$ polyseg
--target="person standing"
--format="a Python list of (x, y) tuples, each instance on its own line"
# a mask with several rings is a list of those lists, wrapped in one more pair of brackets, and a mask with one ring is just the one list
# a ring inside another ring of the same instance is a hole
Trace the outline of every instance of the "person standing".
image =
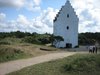
[(99, 48), (95, 47), (95, 51), (97, 55), (97, 49)]
[(93, 54), (96, 50), (96, 46), (93, 46)]
[(93, 46), (89, 46), (89, 53), (92, 53), (93, 51)]

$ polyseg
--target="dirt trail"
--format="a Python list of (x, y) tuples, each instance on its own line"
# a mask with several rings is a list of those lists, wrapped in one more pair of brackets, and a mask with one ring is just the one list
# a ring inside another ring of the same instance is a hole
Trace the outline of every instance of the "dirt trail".
[(11, 72), (19, 70), (25, 67), (26, 67), (37, 64), (44, 62), (45, 62), (57, 59), (62, 58), (75, 54), (75, 52), (61, 52), (57, 53), (53, 53), (45, 55), (40, 56), (27, 59), (23, 59), (14, 61), (7, 62), (5, 63), (1, 63), (0, 66), (0, 75), (4, 75)]

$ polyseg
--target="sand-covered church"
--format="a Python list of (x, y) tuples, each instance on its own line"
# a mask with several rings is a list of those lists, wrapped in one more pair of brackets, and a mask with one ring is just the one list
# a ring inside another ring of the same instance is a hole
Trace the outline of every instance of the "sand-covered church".
[[(77, 16), (75, 11), (74, 10), (74, 9), (71, 4), (69, 0), (67, 0), (64, 6), (63, 5), (61, 9), (60, 9), (53, 22), (54, 25), (53, 30), (53, 34), (56, 36), (60, 36), (64, 38), (64, 41), (61, 41), (59, 44), (59, 48), (62, 47), (63, 48), (71, 46), (72, 47), (78, 46), (78, 24), (79, 20), (78, 16)], [(55, 47), (58, 47), (58, 43), (57, 43), (53, 45), (57, 46)]]

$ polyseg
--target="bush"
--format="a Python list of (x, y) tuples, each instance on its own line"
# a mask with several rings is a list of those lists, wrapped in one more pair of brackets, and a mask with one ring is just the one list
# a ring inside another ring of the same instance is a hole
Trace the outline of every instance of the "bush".
[(27, 37), (25, 37), (22, 41), (29, 43), (36, 44), (40, 44), (41, 43), (38, 39), (31, 36)]
[(12, 60), (17, 59), (24, 56), (22, 55), (25, 55), (25, 53), (19, 49), (8, 47), (4, 48), (3, 46), (1, 49), (0, 47), (0, 62), (2, 62)]
[(78, 45), (73, 48), (79, 48), (79, 45)]
[(11, 43), (7, 41), (0, 41), (0, 45), (10, 45)]
[(49, 39), (45, 38), (41, 38), (38, 40), (42, 43), (40, 44), (46, 44), (50, 43)]

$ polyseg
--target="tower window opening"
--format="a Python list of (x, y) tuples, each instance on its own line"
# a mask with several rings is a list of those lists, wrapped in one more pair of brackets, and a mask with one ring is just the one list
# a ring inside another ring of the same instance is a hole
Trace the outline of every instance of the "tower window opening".
[(69, 14), (67, 14), (67, 18), (69, 18)]
[(67, 31), (69, 28), (69, 26), (67, 26)]

